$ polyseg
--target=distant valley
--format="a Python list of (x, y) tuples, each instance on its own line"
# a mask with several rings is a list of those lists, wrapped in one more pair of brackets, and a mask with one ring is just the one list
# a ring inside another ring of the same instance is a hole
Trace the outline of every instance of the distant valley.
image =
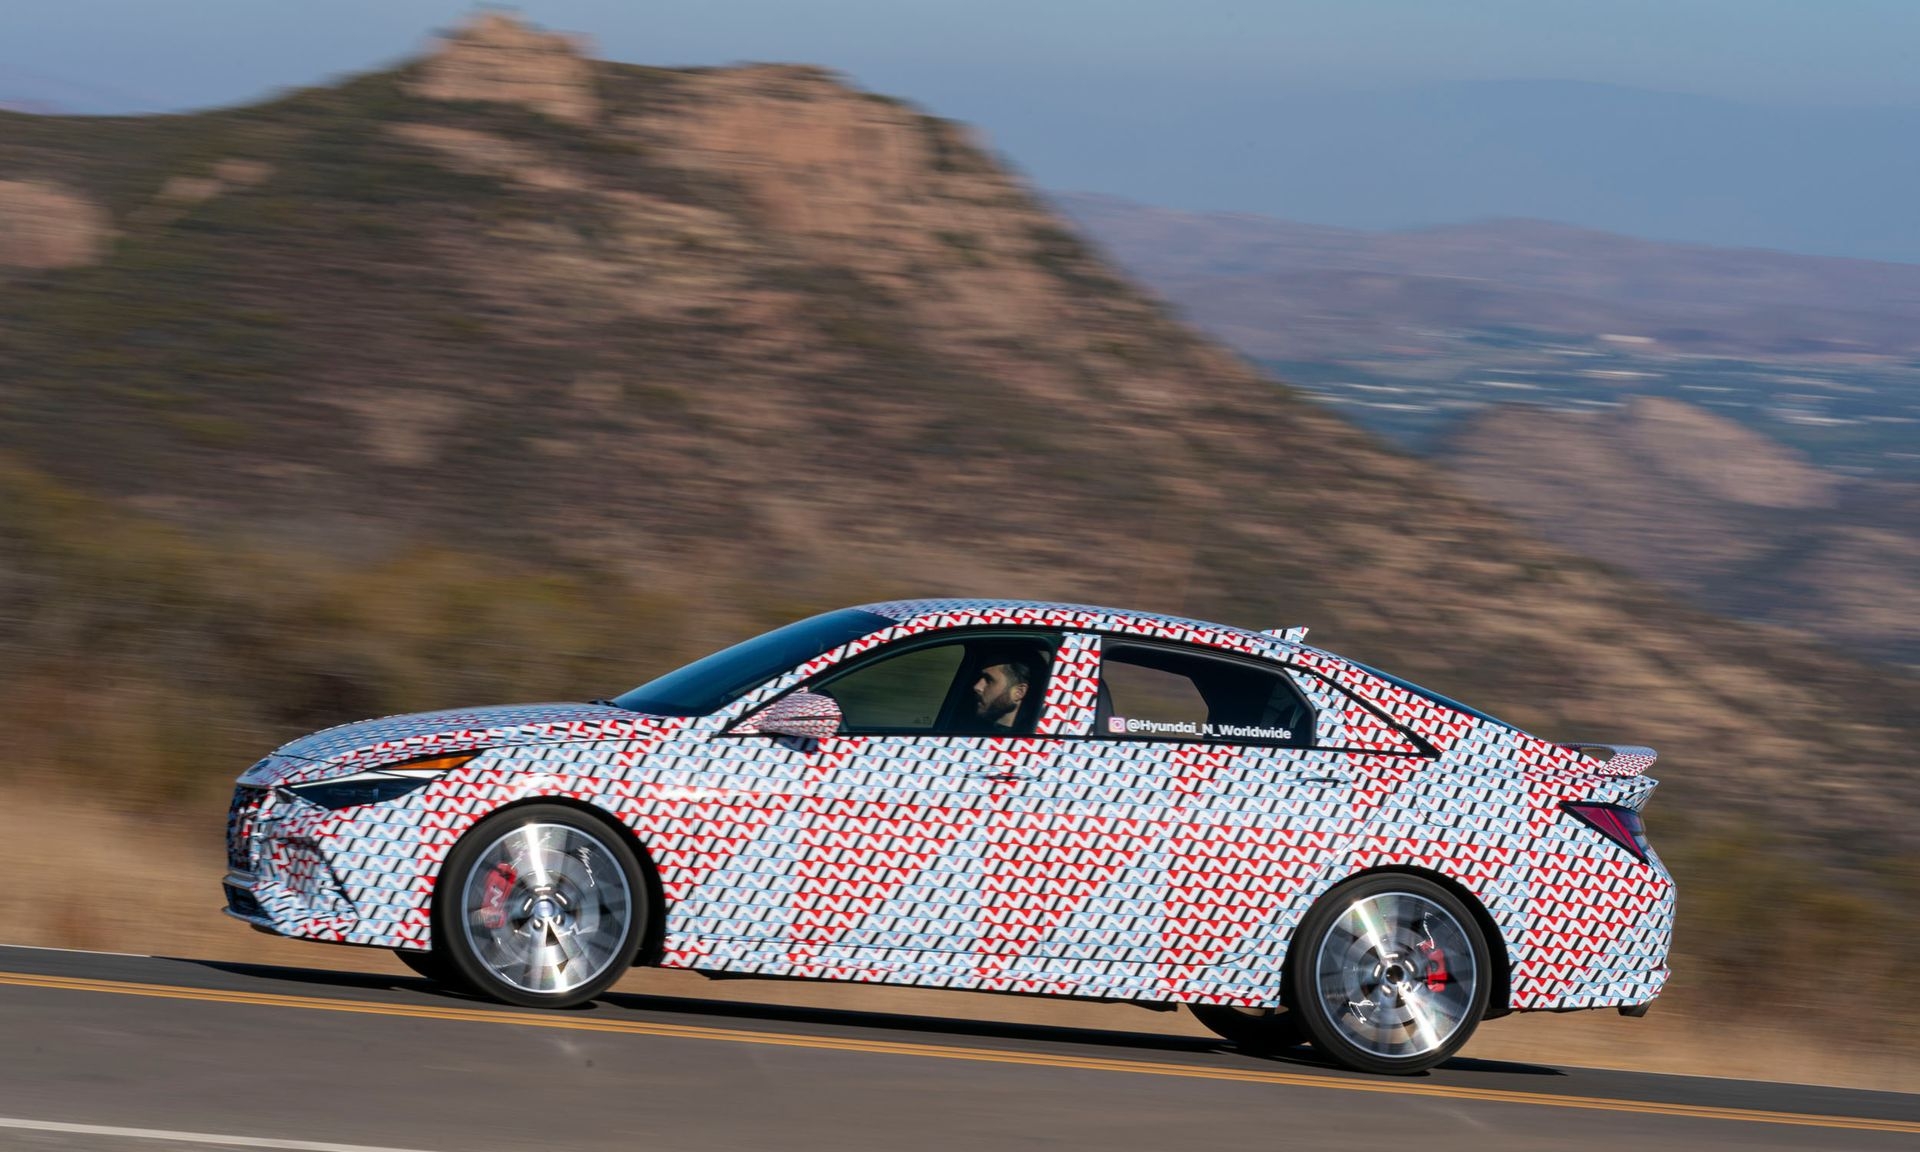
[(1067, 195), (1056, 200), (1108, 252), (1197, 323), (1266, 368), (1367, 427), (1418, 451), (1430, 451), (1462, 418), (1490, 404), (1522, 401), (1561, 411), (1610, 411), (1635, 394), (1669, 397), (1711, 410), (1805, 452), (1817, 463), (1845, 474), (1920, 480), (1920, 266), (1653, 242), (1538, 221), (1514, 220), (1394, 232), (1372, 232), (1305, 225), (1248, 215), (1176, 212), (1097, 196)]
[(1920, 664), (1920, 266), (1656, 243), (1535, 221), (1503, 221), (1401, 232), (1369, 232), (1317, 227), (1245, 215), (1181, 213), (1092, 196), (1065, 196), (1063, 206), (1094, 239), (1191, 319), (1300, 390), (1382, 436), (1439, 462), (1477, 496), (1522, 518), (1547, 537), (1681, 592), (1715, 612), (1791, 626), (1885, 662)]

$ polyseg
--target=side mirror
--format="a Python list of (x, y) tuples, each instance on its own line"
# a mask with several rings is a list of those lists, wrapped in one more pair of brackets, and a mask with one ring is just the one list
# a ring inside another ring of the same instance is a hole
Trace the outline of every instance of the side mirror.
[(828, 696), (802, 690), (791, 693), (769, 705), (736, 730), (814, 740), (826, 739), (837, 733), (842, 721), (842, 712), (836, 701)]

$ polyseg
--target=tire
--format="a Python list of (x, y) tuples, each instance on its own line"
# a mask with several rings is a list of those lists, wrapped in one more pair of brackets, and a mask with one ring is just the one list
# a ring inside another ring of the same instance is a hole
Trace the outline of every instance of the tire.
[(1493, 976), (1490, 950), (1474, 915), (1458, 897), (1430, 880), (1407, 874), (1374, 874), (1344, 883), (1324, 895), (1309, 911), (1289, 947), (1285, 976), (1291, 1007), (1317, 1050), (1351, 1069), (1380, 1074), (1413, 1074), (1440, 1064), (1465, 1044), (1486, 1012)]
[(430, 951), (395, 949), (393, 954), (418, 976), (439, 984), (458, 984), (458, 978), (447, 961), (443, 951), (436, 949)]
[(434, 897), (433, 930), (436, 946), (458, 983), (483, 996), (519, 1006), (562, 1008), (587, 1002), (613, 984), (630, 966), (645, 935), (651, 910), (637, 860), (622, 833), (595, 817), (562, 805), (536, 804), (510, 809), (484, 820), (463, 837), (448, 856)]
[(1266, 1010), (1223, 1005), (1189, 1004), (1189, 1008), (1198, 1020), (1217, 1035), (1246, 1051), (1256, 1053), (1275, 1052), (1305, 1044), (1308, 1038), (1298, 1013), (1285, 1008)]

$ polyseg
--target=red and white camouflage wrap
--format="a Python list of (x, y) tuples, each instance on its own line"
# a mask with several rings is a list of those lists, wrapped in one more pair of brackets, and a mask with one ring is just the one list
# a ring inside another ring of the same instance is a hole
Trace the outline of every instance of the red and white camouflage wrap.
[[(1334, 884), (1370, 869), (1406, 869), (1441, 877), (1479, 905), (1515, 1010), (1639, 1005), (1662, 990), (1675, 909), (1672, 882), (1656, 856), (1643, 860), (1560, 811), (1563, 800), (1642, 806), (1654, 782), (1618, 771), (1651, 750), (1622, 748), (1604, 765), (1573, 750), (1452, 709), (1324, 651), (1274, 635), (1175, 617), (1072, 605), (928, 599), (865, 606), (893, 622), (757, 687), (709, 716), (665, 719), (603, 705), (558, 704), (402, 716), (333, 728), (288, 744), (244, 774), (229, 820), (229, 910), (268, 930), (294, 937), (391, 948), (427, 948), (431, 899), (441, 863), (466, 829), (508, 804), (546, 798), (587, 804), (625, 825), (657, 874), (666, 912), (663, 965), (713, 971), (1141, 1000), (1275, 1005), (1288, 941), (1306, 909)], [(1032, 736), (852, 736), (823, 732), (816, 742), (755, 735), (739, 726), (764, 705), (858, 655), (909, 636), (980, 627), (1049, 629), (1061, 636)], [(1213, 741), (1135, 740), (1094, 731), (1103, 643), (1133, 636), (1242, 654), (1280, 665), (1317, 712), (1310, 748)], [(286, 788), (426, 756), (477, 751), (475, 758), (399, 801), (328, 811)]]
[(1638, 746), (1608, 745), (1588, 745), (1567, 745), (1578, 750), (1605, 748), (1610, 754), (1608, 758), (1596, 766), (1594, 770), (1604, 775), (1623, 776), (1639, 776), (1658, 759), (1654, 749)]
[(754, 734), (772, 732), (823, 741), (834, 736), (840, 724), (841, 714), (836, 704), (828, 698), (805, 692), (794, 692), (773, 702), (752, 717), (742, 721), (733, 728), (735, 734)]

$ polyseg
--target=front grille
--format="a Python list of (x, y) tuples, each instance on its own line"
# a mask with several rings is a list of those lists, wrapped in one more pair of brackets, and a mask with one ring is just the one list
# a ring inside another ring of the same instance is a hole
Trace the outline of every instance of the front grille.
[(252, 861), (251, 847), (257, 815), (267, 793), (265, 788), (242, 785), (236, 788), (228, 813), (226, 831), (227, 863), (230, 870), (249, 871)]

